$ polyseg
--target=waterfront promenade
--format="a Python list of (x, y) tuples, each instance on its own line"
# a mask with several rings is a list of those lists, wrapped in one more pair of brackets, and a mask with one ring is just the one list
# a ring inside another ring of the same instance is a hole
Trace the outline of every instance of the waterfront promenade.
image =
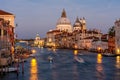
[[(28, 58), (27, 60), (28, 61), (24, 63), (24, 73), (22, 73), (22, 67), (20, 63), (20, 68), (18, 76), (17, 74), (13, 72), (14, 73), (8, 73), (0, 77), (0, 80), (36, 80), (119, 80), (120, 78), (120, 57), (103, 57), (96, 53), (93, 53), (85, 51), (70, 50), (66, 49), (56, 49), (40, 48), (34, 47), (32, 48), (36, 50), (35, 57)], [(75, 60), (74, 57), (75, 57), (74, 54), (80, 52), (77, 56), (78, 57), (82, 58), (84, 61), (84, 63), (81, 63)], [(50, 63), (49, 58), (50, 56), (52, 59), (52, 61)]]

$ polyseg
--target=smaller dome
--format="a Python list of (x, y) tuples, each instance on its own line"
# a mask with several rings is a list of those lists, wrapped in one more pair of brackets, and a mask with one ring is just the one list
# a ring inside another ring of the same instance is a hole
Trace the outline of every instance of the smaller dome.
[(82, 26), (81, 22), (80, 22), (78, 17), (77, 17), (75, 22), (73, 26), (74, 27), (81, 27)]
[(71, 24), (70, 20), (67, 18), (61, 17), (59, 20), (58, 18), (57, 25), (62, 24)]
[(35, 40), (40, 40), (40, 37), (38, 33), (35, 38)]

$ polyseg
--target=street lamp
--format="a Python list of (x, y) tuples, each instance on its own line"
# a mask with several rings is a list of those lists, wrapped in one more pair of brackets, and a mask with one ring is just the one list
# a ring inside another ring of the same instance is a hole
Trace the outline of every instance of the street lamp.
[(79, 47), (75, 44), (74, 48), (77, 49)]
[(97, 51), (98, 49), (98, 52), (101, 52), (101, 47), (98, 47)]
[(118, 47), (117, 52), (117, 54), (120, 54), (120, 51)]

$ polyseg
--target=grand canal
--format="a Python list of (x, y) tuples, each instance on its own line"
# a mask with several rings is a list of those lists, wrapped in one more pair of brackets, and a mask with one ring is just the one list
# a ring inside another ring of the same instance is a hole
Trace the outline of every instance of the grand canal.
[[(19, 71), (19, 75), (18, 75), (15, 73), (8, 73), (1, 77), (0, 76), (0, 80), (36, 80), (120, 80), (120, 57), (103, 57), (99, 54), (86, 51), (69, 50), (67, 49), (55, 49), (41, 48), (33, 47), (35, 48), (32, 48), (36, 50), (35, 57), (32, 57), (27, 60), (28, 61), (24, 63), (24, 73), (23, 75), (22, 70)], [(78, 54), (76, 57), (79, 57), (83, 59), (85, 61), (83, 62), (79, 62), (75, 60), (75, 58), (74, 54), (77, 54), (75, 53), (80, 53), (81, 55)], [(52, 58), (52, 61), (49, 61), (49, 58)], [(21, 68), (21, 65), (20, 66)]]

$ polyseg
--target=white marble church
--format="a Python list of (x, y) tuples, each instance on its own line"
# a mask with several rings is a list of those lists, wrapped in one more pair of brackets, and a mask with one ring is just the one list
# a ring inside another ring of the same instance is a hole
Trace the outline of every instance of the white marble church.
[(58, 20), (57, 22), (56, 29), (61, 31), (65, 31), (72, 32), (72, 26), (70, 21), (67, 17), (65, 10), (63, 9), (61, 16)]
[(40, 38), (39, 34), (37, 34), (34, 41), (34, 46), (39, 47), (43, 47), (44, 45), (44, 40)]
[(72, 26), (70, 21), (67, 17), (67, 15), (65, 10), (64, 8), (61, 14), (61, 16), (58, 20), (56, 24), (56, 28), (47, 32), (46, 37), (46, 45), (50, 47), (55, 46), (66, 48), (79, 48), (77, 49), (91, 48), (92, 46), (92, 42), (94, 38), (95, 40), (96, 36), (98, 40), (101, 35), (100, 30), (95, 29), (91, 30), (87, 30), (86, 23), (86, 21), (84, 17), (83, 18), (79, 18), (77, 17), (75, 22)]

